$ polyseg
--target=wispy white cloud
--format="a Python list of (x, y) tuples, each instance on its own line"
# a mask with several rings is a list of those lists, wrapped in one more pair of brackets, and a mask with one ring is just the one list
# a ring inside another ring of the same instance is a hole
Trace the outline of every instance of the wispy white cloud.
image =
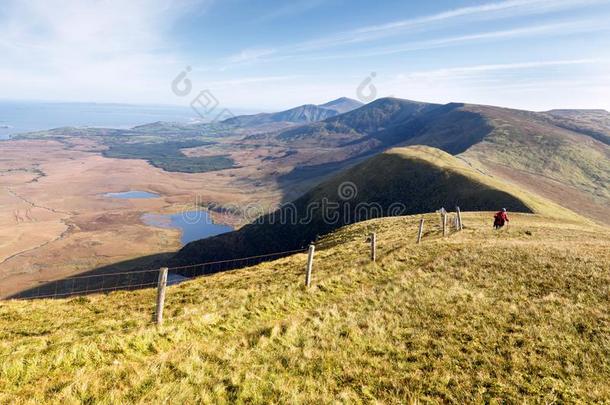
[[(249, 63), (257, 61), (278, 61), (304, 58), (317, 60), (377, 56), (426, 49), (430, 49), (467, 42), (559, 33), (566, 34), (610, 28), (610, 22), (601, 19), (594, 21), (586, 20), (531, 26), (465, 35), (459, 35), (409, 43), (391, 47), (371, 47), (350, 53), (342, 53), (336, 49), (358, 43), (372, 42), (384, 38), (388, 38), (406, 34), (413, 31), (432, 31), (441, 26), (454, 22), (465, 23), (471, 20), (493, 20), (515, 17), (536, 15), (564, 10), (577, 9), (590, 5), (603, 3), (608, 0), (507, 0), (503, 1), (453, 9), (435, 14), (409, 19), (400, 20), (382, 24), (366, 26), (307, 41), (280, 47), (274, 47), (272, 52), (257, 54), (251, 58), (240, 58), (234, 55), (224, 60), (223, 69), (229, 64)], [(321, 54), (323, 50), (332, 50), (332, 52)]]
[(160, 95), (176, 72), (179, 60), (165, 34), (180, 17), (193, 9), (202, 10), (210, 4), (210, 0), (134, 0), (130, 1), (108, 0), (101, 2), (85, 2), (77, 0), (64, 0), (59, 3), (43, 0), (3, 1), (4, 13), (0, 13), (0, 24), (3, 28), (3, 39), (0, 43), (3, 73), (0, 77), (0, 87), (14, 98), (48, 99), (53, 98), (84, 100), (144, 101), (158, 102)]
[(521, 27), (503, 30), (489, 31), (463, 35), (457, 35), (426, 40), (401, 42), (400, 45), (386, 46), (371, 46), (354, 51), (345, 52), (335, 51), (323, 53), (317, 52), (284, 53), (278, 49), (266, 57), (260, 56), (248, 62), (259, 61), (273, 62), (287, 60), (335, 60), (342, 59), (376, 57), (422, 50), (427, 50), (473, 43), (520, 38), (537, 38), (555, 36), (566, 36), (587, 33), (610, 31), (610, 20), (598, 18), (588, 18), (578, 20)]
[(367, 26), (297, 44), (291, 46), (293, 50), (310, 51), (324, 49), (337, 46), (370, 41), (392, 36), (401, 35), (410, 30), (421, 29), (430, 30), (441, 24), (446, 24), (454, 20), (462, 21), (470, 19), (486, 19), (491, 20), (496, 19), (541, 14), (561, 10), (577, 8), (592, 4), (601, 3), (605, 0), (507, 0), (501, 2), (489, 3), (476, 6), (464, 7), (416, 18), (400, 20), (382, 24)]
[(602, 59), (590, 58), (588, 59), (556, 60), (538, 61), (523, 62), (519, 63), (491, 64), (458, 67), (437, 69), (400, 74), (397, 77), (398, 80), (412, 79), (431, 79), (463, 77), (501, 71), (506, 71), (530, 69), (538, 69), (550, 67), (577, 65), (589, 65), (608, 62)]
[(369, 26), (354, 30), (350, 34), (360, 34), (383, 33), (392, 34), (396, 31), (407, 29), (438, 22), (446, 23), (450, 20), (461, 18), (494, 19), (546, 13), (565, 9), (576, 8), (590, 4), (602, 3), (604, 0), (506, 0), (504, 1), (484, 4), (459, 8), (441, 12), (436, 14), (410, 19), (396, 21), (384, 24)]
[(610, 21), (603, 19), (587, 19), (580, 20), (522, 27), (510, 29), (476, 33), (465, 35), (459, 35), (422, 41), (409, 42), (396, 46), (373, 47), (359, 52), (342, 53), (338, 52), (313, 57), (317, 59), (340, 59), (358, 57), (369, 57), (403, 53), (413, 51), (439, 48), (453, 45), (457, 45), (466, 43), (527, 37), (556, 36), (560, 36), (571, 35), (581, 33), (603, 31), (610, 30)]
[[(199, 57), (194, 42), (208, 33), (204, 21), (192, 17), (209, 7), (212, 0), (109, 0), (89, 2), (74, 0), (0, 0), (0, 88), (2, 97), (96, 101), (175, 103), (187, 105), (191, 100), (172, 95), (170, 83), (187, 66), (193, 66), (188, 75), (195, 90), (212, 89), (225, 106), (277, 109), (310, 102), (323, 102), (342, 95), (356, 97), (355, 90), (369, 70), (368, 63), (380, 66), (375, 84), (379, 89), (379, 96), (390, 94), (429, 101), (466, 101), (508, 105), (517, 104), (519, 88), (528, 94), (529, 107), (552, 103), (545, 94), (567, 94), (560, 89), (539, 90), (551, 81), (539, 80), (538, 73), (552, 68), (554, 73), (565, 70), (570, 74), (558, 74), (557, 83), (582, 83), (581, 105), (604, 101), (603, 86), (596, 90), (595, 83), (604, 73), (588, 74), (594, 64), (592, 56), (610, 57), (604, 49), (594, 54), (592, 46), (581, 52), (573, 46), (566, 53), (559, 49), (566, 35), (588, 33), (577, 38), (592, 38), (595, 44), (606, 44), (603, 36), (589, 33), (610, 29), (610, 21), (593, 10), (580, 10), (601, 0), (506, 0), (450, 10), (427, 16), (361, 27), (306, 41), (295, 40), (289, 45), (264, 44), (256, 34), (246, 40), (254, 45), (225, 58), (209, 49), (202, 49), (208, 63), (197, 64)], [(441, 57), (418, 61), (424, 70), (396, 75), (402, 70), (387, 55), (468, 44), (494, 43), (513, 38), (528, 38), (514, 43), (527, 44), (530, 37), (558, 45), (536, 58), (550, 57), (549, 61), (514, 62), (515, 44), (506, 42), (506, 54), (479, 53), (470, 60), (472, 66), (446, 68), (449, 61)], [(306, 12), (305, 0), (271, 11), (267, 21)], [(567, 10), (579, 10), (570, 20), (552, 20), (552, 14), (539, 18), (519, 18)], [(192, 31), (195, 35), (184, 43), (176, 42), (173, 29), (186, 15), (188, 21), (179, 30), (181, 36)], [(502, 28), (494, 29), (488, 24), (475, 24), (471, 21), (499, 21)], [(239, 41), (229, 30), (225, 38), (232, 46)], [(332, 59), (353, 58), (353, 63), (334, 63)], [(383, 81), (383, 72), (393, 72), (392, 80)], [(577, 104), (575, 87), (571, 87), (571, 101)], [(414, 33), (425, 33), (420, 40), (414, 39)], [(327, 59), (328, 63), (302, 63)], [(289, 33), (282, 43), (291, 42)], [(360, 76), (360, 68), (367, 70)]]

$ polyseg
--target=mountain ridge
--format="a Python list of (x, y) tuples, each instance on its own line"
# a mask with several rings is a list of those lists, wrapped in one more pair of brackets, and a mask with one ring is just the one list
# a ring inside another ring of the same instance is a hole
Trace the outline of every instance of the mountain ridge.
[(501, 182), (483, 175), (460, 160), (438, 149), (421, 146), (395, 148), (373, 157), (343, 172), (320, 184), (293, 202), (282, 206), (276, 211), (259, 218), (239, 230), (188, 244), (171, 260), (170, 266), (251, 256), (301, 248), (315, 239), (347, 224), (382, 216), (409, 215), (433, 211), (443, 207), (453, 209), (457, 204), (465, 211), (492, 211), (504, 207), (512, 211), (543, 214), (553, 216), (559, 215), (574, 220), (585, 220), (579, 216), (537, 196), (514, 187), (504, 187)]
[(308, 104), (295, 107), (290, 109), (272, 113), (262, 113), (251, 115), (243, 115), (229, 118), (221, 122), (226, 125), (249, 126), (257, 126), (266, 124), (283, 122), (292, 123), (307, 123), (319, 121), (341, 114), (346, 113), (363, 105), (361, 102), (346, 97), (342, 97), (320, 105)]
[[(245, 137), (246, 141), (263, 144), (283, 144), (297, 151), (313, 151), (293, 171), (283, 176), (283, 181), (292, 181), (307, 172), (321, 179), (334, 171), (350, 166), (354, 162), (396, 146), (425, 145), (438, 148), (464, 159), (484, 172), (533, 191), (541, 192), (543, 196), (566, 203), (569, 208), (583, 211), (598, 221), (610, 224), (610, 113), (570, 110), (571, 119), (543, 113), (484, 105), (453, 103), (442, 105), (384, 97), (350, 112), (313, 123), (291, 128), (268, 134)], [(323, 149), (324, 153), (312, 153), (317, 149)], [(537, 187), (537, 181), (544, 183), (544, 187)], [(298, 159), (298, 152), (291, 159)]]
[(342, 114), (363, 106), (365, 104), (357, 100), (352, 99), (347, 97), (340, 97), (330, 101), (323, 104), (317, 106), (324, 108), (332, 109)]

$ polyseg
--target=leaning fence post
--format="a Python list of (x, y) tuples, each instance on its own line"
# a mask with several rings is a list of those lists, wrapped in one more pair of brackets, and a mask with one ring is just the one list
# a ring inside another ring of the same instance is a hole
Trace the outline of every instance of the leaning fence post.
[(158, 285), (157, 293), (156, 314), (155, 319), (156, 317), (156, 324), (160, 326), (163, 321), (163, 312), (168, 273), (168, 268), (161, 268), (159, 272)]
[(461, 212), (459, 207), (456, 207), (457, 216), (458, 220), (458, 228), (459, 230), (463, 230), (463, 226), (462, 221)]
[(315, 246), (314, 244), (310, 244), (308, 253), (308, 257), (306, 275), (305, 283), (306, 287), (310, 287), (311, 281), (311, 276), (313, 265), (314, 256), (315, 250)]
[(424, 220), (423, 216), (420, 221), (418, 233), (417, 239), (417, 243), (418, 245), (421, 241), (423, 234)]
[(374, 263), (376, 260), (376, 233), (372, 232), (370, 237), (371, 241), (371, 259)]

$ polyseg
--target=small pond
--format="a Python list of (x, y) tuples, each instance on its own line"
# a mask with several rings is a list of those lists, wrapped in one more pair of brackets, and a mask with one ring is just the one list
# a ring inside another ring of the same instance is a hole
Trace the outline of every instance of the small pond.
[(231, 231), (234, 229), (228, 225), (214, 224), (208, 212), (201, 210), (196, 210), (194, 211), (187, 211), (182, 213), (165, 215), (157, 214), (145, 214), (141, 217), (144, 223), (151, 226), (166, 228), (174, 228), (182, 231), (181, 242), (185, 245), (191, 242)]

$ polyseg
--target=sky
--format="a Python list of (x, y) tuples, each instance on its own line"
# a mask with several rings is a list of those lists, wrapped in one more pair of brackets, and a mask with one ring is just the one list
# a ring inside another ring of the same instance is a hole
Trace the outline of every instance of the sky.
[(438, 1), (300, 0), (285, 1), (253, 0), (0, 0), (0, 99), (185, 105), (213, 101), (222, 107), (259, 111), (273, 111), (308, 103), (318, 104), (343, 96), (366, 101), (388, 96), (438, 103), (466, 102), (535, 110), (558, 108), (602, 108), (610, 111), (610, 0), (544, 0)]

